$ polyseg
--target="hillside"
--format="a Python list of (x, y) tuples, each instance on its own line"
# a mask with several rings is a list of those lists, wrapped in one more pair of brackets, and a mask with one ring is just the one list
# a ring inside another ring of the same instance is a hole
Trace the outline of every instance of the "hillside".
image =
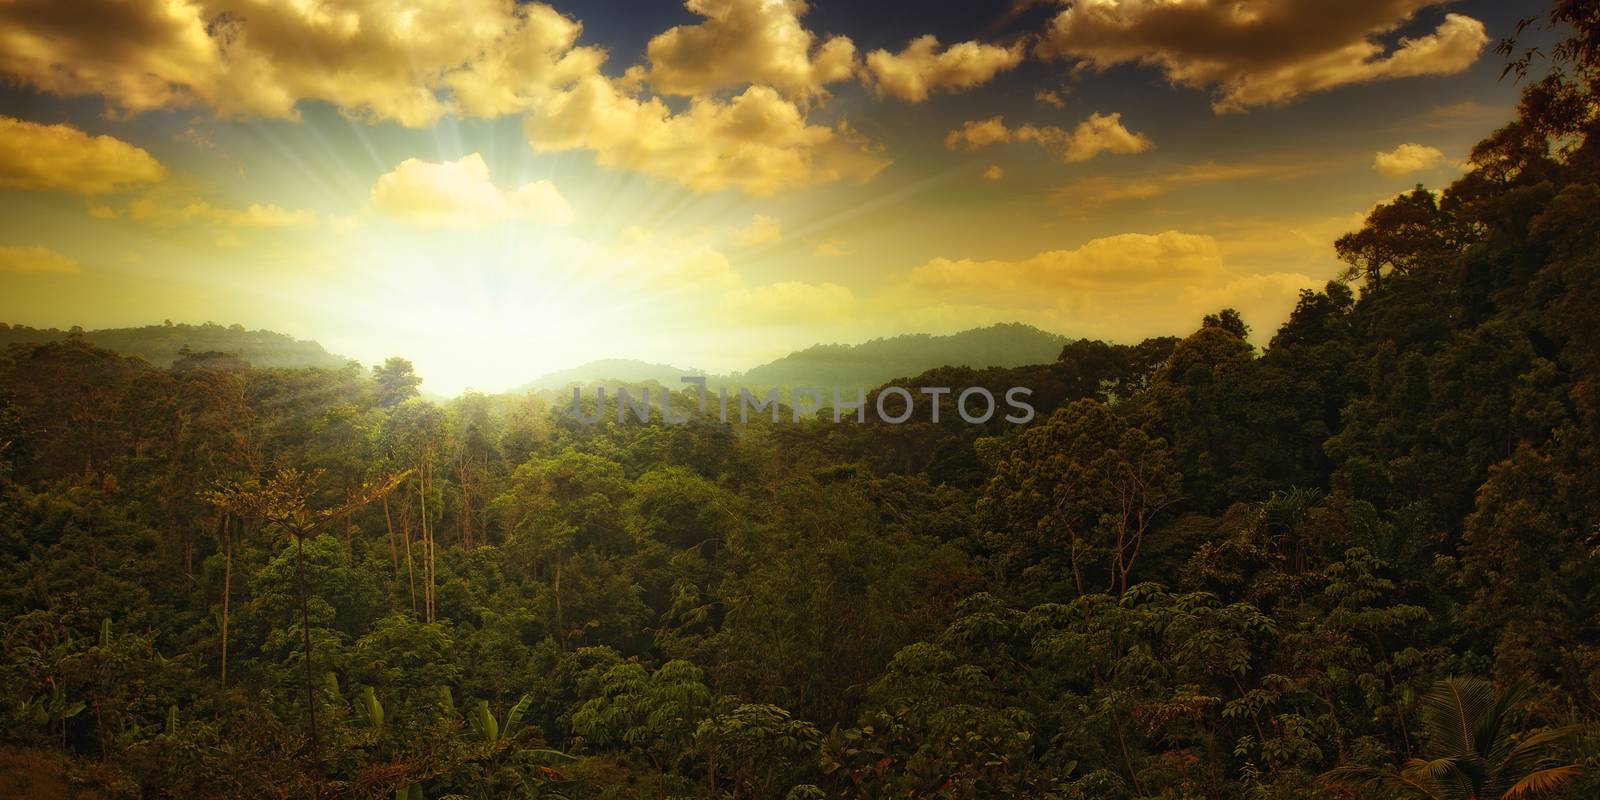
[(684, 368), (632, 359), (615, 358), (592, 361), (573, 368), (547, 373), (521, 387), (516, 391), (529, 391), (560, 390), (572, 384), (586, 385), (595, 382), (615, 381), (629, 385), (651, 381), (674, 386), (682, 375), (702, 374), (691, 368)]
[(172, 324), (84, 331), (77, 329), (36, 328), (0, 323), (0, 347), (29, 343), (42, 343), (63, 340), (79, 332), (89, 344), (126, 355), (136, 355), (160, 367), (169, 367), (186, 347), (191, 352), (217, 351), (236, 355), (258, 368), (343, 367), (350, 359), (328, 352), (318, 343), (264, 330), (250, 331), (239, 325), (226, 326), (210, 323), (200, 325)]
[[(739, 373), (707, 376), (709, 386), (793, 388), (800, 385), (827, 388), (876, 387), (894, 379), (917, 375), (940, 367), (1007, 368), (1055, 362), (1070, 339), (1018, 323), (977, 328), (950, 335), (911, 334), (875, 339), (859, 344), (817, 344)], [(519, 392), (561, 390), (573, 384), (615, 383), (636, 384), (652, 381), (674, 387), (683, 375), (704, 375), (702, 370), (621, 358), (600, 360), (544, 375), (519, 388)]]
[(913, 376), (941, 366), (992, 367), (1012, 367), (1056, 361), (1069, 339), (1018, 322), (977, 328), (950, 335), (914, 334), (875, 339), (856, 345), (821, 343), (729, 377), (730, 381), (750, 386), (779, 386), (808, 385), (824, 387), (873, 387), (898, 377)]

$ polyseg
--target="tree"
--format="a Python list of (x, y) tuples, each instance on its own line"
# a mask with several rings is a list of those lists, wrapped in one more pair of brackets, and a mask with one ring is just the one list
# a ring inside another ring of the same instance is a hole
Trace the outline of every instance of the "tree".
[(562, 571), (570, 559), (580, 552), (618, 553), (631, 546), (637, 525), (630, 522), (628, 483), (619, 464), (601, 457), (569, 449), (552, 458), (534, 459), (518, 467), (510, 477), (508, 487), (492, 502), (508, 536), (507, 548), (537, 573), (545, 564), (551, 568), (555, 628), (560, 632), (557, 640), (565, 646), (567, 635), (562, 608)]
[(1485, 679), (1469, 677), (1443, 679), (1423, 697), (1420, 721), (1427, 740), (1423, 758), (1411, 758), (1399, 772), (1359, 765), (1344, 765), (1327, 773), (1329, 784), (1423, 800), (1519, 800), (1547, 795), (1569, 784), (1580, 772), (1579, 766), (1564, 757), (1564, 742), (1580, 730), (1576, 725), (1521, 732), (1514, 730), (1515, 713), (1529, 698), (1527, 690), (1518, 686), (1501, 691)]
[(1148, 534), (1164, 510), (1179, 498), (1179, 476), (1173, 469), (1165, 440), (1153, 438), (1099, 401), (1081, 400), (1054, 413), (1047, 422), (1021, 432), (1011, 450), (997, 461), (979, 506), (1003, 566), (1018, 568), (1065, 563), (1077, 595), (1089, 594), (1093, 582), (1103, 582), (1107, 592), (1126, 592)]
[(385, 408), (392, 408), (407, 400), (417, 396), (422, 378), (415, 373), (413, 365), (409, 360), (398, 357), (389, 357), (382, 365), (374, 366), (372, 372), (378, 395), (377, 400), (379, 405)]
[(282, 469), (266, 482), (255, 480), (233, 484), (207, 492), (206, 499), (225, 512), (239, 517), (259, 520), (276, 528), (295, 541), (304, 650), (308, 724), (313, 765), (320, 761), (313, 673), (309, 604), (304, 571), (304, 541), (357, 508), (377, 500), (395, 489), (406, 478), (406, 473), (389, 476), (382, 483), (362, 487), (361, 492), (338, 505), (319, 509), (310, 505), (317, 492), (318, 475)]
[(596, 745), (620, 745), (645, 755), (658, 772), (659, 797), (667, 797), (667, 776), (691, 751), (697, 726), (709, 711), (711, 698), (700, 670), (686, 661), (674, 660), (666, 663), (652, 674), (636, 663), (617, 665), (591, 680), (590, 696), (572, 715), (572, 729)]
[(1335, 244), (1336, 254), (1349, 265), (1341, 277), (1346, 280), (1363, 279), (1369, 289), (1380, 289), (1385, 278), (1392, 274), (1403, 274), (1442, 263), (1453, 251), (1453, 223), (1440, 209), (1435, 195), (1419, 185), (1414, 190), (1389, 203), (1380, 205), (1370, 214), (1361, 230), (1341, 237)]

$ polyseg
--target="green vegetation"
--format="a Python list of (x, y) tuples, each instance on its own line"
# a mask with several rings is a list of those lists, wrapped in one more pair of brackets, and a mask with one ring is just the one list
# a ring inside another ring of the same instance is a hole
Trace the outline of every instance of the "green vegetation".
[(138, 356), (157, 366), (168, 367), (188, 355), (198, 353), (225, 353), (240, 358), (257, 368), (314, 368), (339, 369), (349, 360), (327, 352), (316, 342), (296, 340), (289, 336), (264, 330), (250, 331), (238, 325), (224, 326), (211, 323), (196, 325), (170, 323), (140, 327), (86, 331), (76, 328), (65, 331), (52, 328), (42, 329), (0, 323), (0, 346), (57, 342), (74, 339), (124, 355)]
[(160, 368), (76, 337), (6, 349), (0, 370), (0, 794), (8, 797), (493, 798), (1036, 798), (1043, 800), (1594, 798), (1600, 793), (1600, 162), (1595, 19), (1589, 5), (1558, 3), (1583, 32), (1565, 47), (1567, 70), (1529, 86), (1517, 119), (1477, 147), (1471, 170), (1440, 194), (1418, 189), (1376, 209), (1363, 229), (1339, 241), (1350, 281), (1303, 294), (1290, 320), (1257, 352), (1237, 314), (1218, 312), (1187, 337), (1124, 346), (1077, 340), (1044, 365), (930, 370), (902, 385), (1035, 387), (1033, 424), (908, 423), (578, 424), (534, 397), (468, 395), (439, 406), (416, 396), (416, 377), (401, 358), (372, 369), (269, 369), (206, 353)]
[(837, 388), (853, 397), (855, 388), (867, 389), (943, 366), (963, 366), (981, 369), (995, 367), (1012, 368), (1054, 360), (1069, 339), (1022, 324), (999, 324), (944, 336), (913, 334), (877, 339), (854, 345), (836, 344), (815, 345), (745, 371), (726, 375), (707, 375), (706, 371), (628, 359), (606, 359), (544, 375), (521, 388), (536, 391), (556, 391), (552, 397), (570, 403), (570, 394), (563, 396), (559, 392), (575, 384), (583, 387), (656, 384), (675, 390), (681, 387), (680, 377), (687, 375), (706, 376), (712, 392), (722, 386), (735, 395), (742, 386), (756, 392), (778, 387), (787, 399), (789, 390), (804, 386), (820, 388), (826, 394)]

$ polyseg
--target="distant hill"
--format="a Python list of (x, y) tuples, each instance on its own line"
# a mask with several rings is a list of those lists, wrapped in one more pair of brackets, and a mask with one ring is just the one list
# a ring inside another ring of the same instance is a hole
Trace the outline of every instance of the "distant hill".
[[(873, 388), (895, 378), (911, 377), (939, 367), (1004, 368), (1055, 362), (1070, 339), (1017, 322), (973, 329), (950, 335), (911, 334), (871, 340), (860, 344), (818, 344), (748, 370), (727, 375), (708, 375), (708, 386), (757, 388), (809, 386), (820, 388)], [(604, 359), (544, 375), (517, 390), (557, 391), (575, 383), (585, 386), (614, 383), (633, 385), (651, 382), (677, 388), (681, 376), (707, 374), (694, 369), (630, 359)]]
[(226, 326), (210, 323), (200, 325), (178, 324), (82, 331), (50, 328), (42, 329), (0, 323), (0, 347), (17, 344), (59, 341), (80, 332), (84, 340), (93, 345), (127, 355), (137, 355), (159, 367), (170, 367), (184, 349), (198, 353), (213, 351), (236, 355), (257, 368), (344, 367), (350, 359), (327, 352), (320, 344), (265, 330), (249, 331), (238, 325)]
[(587, 386), (592, 383), (616, 382), (629, 385), (653, 381), (666, 385), (677, 385), (680, 377), (686, 375), (705, 374), (690, 368), (683, 368), (631, 359), (614, 358), (594, 361), (572, 368), (548, 373), (521, 387), (516, 391), (534, 391), (560, 390), (574, 383)]
[(875, 387), (895, 378), (914, 376), (941, 366), (959, 366), (976, 368), (1009, 367), (1054, 362), (1070, 339), (1018, 322), (973, 329), (945, 336), (914, 334), (875, 339), (857, 345), (819, 344), (731, 376), (727, 380), (747, 386)]

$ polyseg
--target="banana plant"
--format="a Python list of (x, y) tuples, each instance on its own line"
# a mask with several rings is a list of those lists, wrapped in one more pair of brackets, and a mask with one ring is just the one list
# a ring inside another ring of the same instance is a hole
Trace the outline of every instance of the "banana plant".
[(87, 705), (83, 702), (69, 702), (63, 689), (58, 685), (52, 684), (51, 694), (37, 696), (30, 700), (18, 704), (19, 716), (36, 724), (46, 726), (51, 735), (59, 735), (64, 745), (66, 722), (83, 711)]
[(507, 713), (503, 721), (497, 720), (490, 709), (487, 700), (478, 700), (473, 712), (468, 721), (470, 726), (488, 744), (495, 745), (508, 741), (514, 737), (523, 717), (531, 703), (531, 697), (527, 694), (523, 694), (518, 701)]
[(365, 714), (372, 727), (375, 731), (381, 731), (385, 721), (385, 709), (376, 696), (375, 691), (372, 686), (365, 686), (362, 691), (360, 699), (360, 707)]

